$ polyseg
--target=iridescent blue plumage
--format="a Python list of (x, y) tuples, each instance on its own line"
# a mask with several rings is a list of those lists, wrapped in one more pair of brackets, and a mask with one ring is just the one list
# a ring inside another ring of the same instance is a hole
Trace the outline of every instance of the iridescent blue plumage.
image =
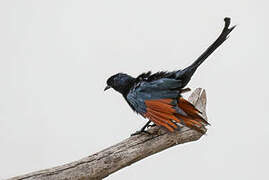
[[(205, 59), (217, 49), (227, 38), (229, 34), (236, 26), (229, 28), (230, 22), (230, 18), (224, 18), (225, 25), (221, 34), (212, 45), (208, 47), (204, 53), (199, 57), (189, 66), (181, 70), (169, 72), (163, 72), (163, 71), (152, 74), (151, 72), (143, 73), (135, 78), (127, 74), (119, 73), (112, 76), (107, 80), (107, 86), (105, 90), (111, 87), (122, 94), (132, 109), (156, 124), (164, 127), (171, 131), (172, 131), (178, 128), (177, 122), (197, 130), (209, 124), (200, 116), (200, 112), (190, 103), (181, 97), (181, 91), (188, 83), (198, 67), (203, 63)], [(144, 131), (145, 125), (140, 131)]]

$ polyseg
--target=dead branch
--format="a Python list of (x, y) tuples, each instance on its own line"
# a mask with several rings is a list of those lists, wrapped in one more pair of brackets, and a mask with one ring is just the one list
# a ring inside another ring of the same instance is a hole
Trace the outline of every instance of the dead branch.
[[(130, 137), (117, 144), (110, 147), (99, 152), (74, 162), (59, 166), (11, 178), (9, 180), (72, 180), (97, 180), (102, 179), (115, 172), (140, 160), (144, 158), (164, 150), (170, 147), (192, 141), (198, 140), (203, 134), (191, 129), (184, 127), (178, 132), (170, 133), (157, 127), (153, 127), (149, 130), (153, 135), (143, 134)], [(203, 114), (203, 116), (206, 120), (206, 91), (199, 88), (193, 92), (189, 98), (189, 101), (193, 103)], [(204, 129), (204, 133), (206, 133), (206, 129)]]

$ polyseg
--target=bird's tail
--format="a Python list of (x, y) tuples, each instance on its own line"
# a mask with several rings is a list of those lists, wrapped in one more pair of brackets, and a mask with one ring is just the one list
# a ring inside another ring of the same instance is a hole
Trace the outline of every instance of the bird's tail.
[(177, 75), (176, 73), (176, 77), (185, 81), (184, 83), (183, 81), (184, 86), (183, 87), (187, 84), (196, 70), (205, 60), (210, 55), (227, 39), (229, 34), (236, 26), (231, 26), (233, 27), (229, 28), (231, 19), (227, 17), (224, 19), (225, 23), (224, 27), (221, 33), (217, 39), (200, 55), (191, 65), (184, 69), (180, 71), (179, 70)]

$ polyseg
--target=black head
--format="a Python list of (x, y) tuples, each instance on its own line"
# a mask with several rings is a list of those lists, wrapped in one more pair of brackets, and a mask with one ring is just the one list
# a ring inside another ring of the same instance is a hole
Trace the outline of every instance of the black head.
[(118, 73), (110, 77), (107, 81), (107, 85), (105, 89), (103, 90), (106, 90), (110, 88), (112, 88), (117, 91), (124, 95), (126, 95), (134, 83), (136, 79), (126, 74), (122, 73)]

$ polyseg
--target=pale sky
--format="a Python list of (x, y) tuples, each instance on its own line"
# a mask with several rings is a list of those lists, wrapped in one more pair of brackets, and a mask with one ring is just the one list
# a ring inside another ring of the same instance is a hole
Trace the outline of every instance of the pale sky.
[(109, 176), (107, 180), (170, 179), (195, 180), (200, 179), (214, 180), (241, 179), (268, 179), (269, 145), (268, 90), (269, 65), (268, 44), (269, 40), (268, 1), (240, 0), (213, 1), (143, 0), (130, 1), (126, 0), (45, 0), (0, 0), (0, 150), (0, 178), (6, 178), (67, 163), (84, 157), (99, 151), (124, 139), (143, 126), (146, 120), (134, 114), (120, 94), (114, 91), (103, 92), (107, 78), (118, 72), (125, 72), (135, 76), (144, 71), (173, 70), (185, 67), (190, 64), (214, 41), (221, 31), (224, 24), (223, 17), (228, 16), (232, 18), (232, 24), (238, 24), (237, 28), (232, 32), (229, 39), (199, 68), (189, 84), (190, 88), (202, 87), (207, 90), (208, 99), (207, 114), (211, 125), (206, 136), (197, 141), (174, 147), (140, 161)]

